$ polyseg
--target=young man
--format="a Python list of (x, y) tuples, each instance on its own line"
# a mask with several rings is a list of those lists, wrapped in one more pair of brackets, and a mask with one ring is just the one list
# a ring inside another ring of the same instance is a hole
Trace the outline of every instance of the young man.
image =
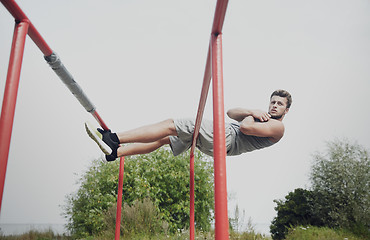
[[(191, 147), (195, 121), (188, 119), (169, 119), (158, 123), (119, 133), (113, 133), (109, 130), (96, 129), (86, 122), (85, 127), (88, 134), (98, 145), (105, 154), (107, 161), (112, 161), (119, 157), (132, 155), (149, 153), (164, 145), (169, 144), (174, 155), (176, 156), (185, 151)], [(286, 90), (276, 90), (271, 94), (269, 107), (267, 112), (260, 110), (251, 110), (240, 108), (230, 109), (226, 114), (232, 119), (236, 120), (238, 123), (225, 123), (226, 144), (227, 156), (237, 155), (270, 146), (278, 142), (284, 136), (284, 127), (282, 120), (289, 110), (292, 102), (292, 97)], [(213, 121), (203, 120), (201, 126), (196, 146), (204, 153), (211, 156), (213, 155)]]

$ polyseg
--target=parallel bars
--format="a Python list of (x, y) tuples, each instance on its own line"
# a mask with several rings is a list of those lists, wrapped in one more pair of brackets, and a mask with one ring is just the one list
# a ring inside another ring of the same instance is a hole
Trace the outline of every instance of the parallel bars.
[[(226, 177), (226, 160), (225, 137), (224, 105), (223, 86), (222, 59), (222, 29), (226, 11), (228, 0), (218, 0), (216, 6), (210, 42), (202, 88), (198, 109), (193, 137), (193, 142), (190, 154), (190, 239), (193, 240), (195, 236), (194, 205), (194, 152), (196, 144), (196, 140), (198, 136), (210, 84), (211, 76), (213, 76), (213, 103), (214, 135), (214, 164), (215, 186), (215, 233), (216, 240), (229, 239), (228, 227)], [(50, 56), (53, 52), (34, 26), (20, 8), (14, 0), (0, 0), (1, 2), (8, 10), (12, 14), (16, 21), (7, 78), (4, 95), (0, 125), (0, 167), (1, 171), (0, 176), (0, 212), (2, 201), (11, 136), (17, 95), (24, 49), (26, 35), (28, 34), (45, 56)], [(120, 162), (119, 181), (117, 203), (117, 209), (115, 239), (119, 240), (120, 230), (124, 164), (124, 157), (121, 157)], [(103, 129), (108, 129), (108, 127), (95, 109), (88, 110), (97, 121)]]

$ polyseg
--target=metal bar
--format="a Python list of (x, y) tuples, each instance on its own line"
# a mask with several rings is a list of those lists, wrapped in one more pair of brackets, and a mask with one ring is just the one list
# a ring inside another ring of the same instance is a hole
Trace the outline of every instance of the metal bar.
[(29, 22), (25, 21), (25, 22), (16, 23), (15, 25), (12, 45), (9, 63), (6, 83), (4, 92), (2, 108), (0, 120), (0, 181), (0, 210), (1, 212), (1, 207), (4, 188), (5, 182), (7, 165), (14, 118), (17, 96), (20, 77), (22, 63), (26, 37), (29, 25)]
[(189, 235), (190, 233), (190, 240), (194, 240), (195, 238), (195, 196), (194, 185), (195, 187), (194, 180), (194, 153), (190, 153), (190, 227), (189, 231), (190, 229)]
[(194, 153), (196, 145), (196, 140), (199, 134), (199, 131), (203, 116), (205, 106), (209, 89), (211, 77), (210, 48), (207, 57), (207, 61), (204, 75), (201, 93), (195, 125), (193, 136), (192, 144), (190, 152), (190, 240), (194, 240), (195, 236), (195, 200), (194, 185), (195, 187), (194, 178)]
[(228, 230), (229, 228), (227, 206), (227, 196), (226, 173), (226, 156), (225, 133), (224, 103), (223, 86), (222, 54), (222, 53), (222, 34), (212, 35), (212, 66), (213, 88), (213, 117), (214, 121), (213, 125), (214, 133), (214, 161), (215, 205), (215, 240), (222, 240), (229, 239), (229, 234)]
[(120, 160), (119, 177), (118, 194), (117, 201), (116, 220), (115, 239), (115, 240), (119, 240), (120, 239), (120, 235), (121, 217), (122, 202), (123, 186), (124, 167), (124, 157), (121, 157)]
[(28, 34), (45, 56), (47, 56), (51, 55), (53, 51), (52, 50), (48, 45), (34, 26), (19, 6), (14, 0), (0, 0), (1, 2), (9, 12), (15, 19), (15, 20), (20, 22), (23, 21), (29, 21), (29, 27)]
[(216, 6), (213, 23), (212, 30), (212, 34), (213, 34), (217, 35), (222, 33), (222, 30), (225, 16), (228, 3), (228, 0), (218, 0)]
[(72, 75), (66, 68), (59, 57), (56, 53), (52, 53), (51, 55), (43, 57), (48, 63), (49, 65), (65, 85), (76, 98), (85, 109), (86, 111), (90, 112), (90, 113), (95, 111), (95, 107), (94, 105), (87, 96), (79, 85), (74, 79)]
[[(21, 51), (13, 46), (9, 68), (7, 82), (7, 86), (10, 85), (10, 96), (11, 100), (9, 100), (10, 104), (7, 103), (7, 96), (8, 88), (6, 88), (4, 96), (3, 107), (1, 118), (1, 123), (0, 127), (1, 131), (0, 148), (0, 160), (1, 172), (0, 176), (1, 186), (1, 197), (0, 208), (1, 210), (1, 205), (5, 180), (6, 168), (9, 150), (12, 125), (14, 117), (14, 112), (20, 72), (20, 67), (23, 55), (24, 43)], [(22, 22), (21, 26), (27, 24), (26, 30), (22, 34), (24, 42), (28, 31), (28, 34), (44, 55), (47, 58), (53, 54), (52, 50), (25, 14), (14, 0), (0, 0), (1, 2), (7, 9), (15, 19), (17, 21)], [(116, 232), (116, 239), (119, 239), (121, 218), (122, 196), (123, 186), (124, 164), (124, 158), (122, 157), (120, 161), (120, 168), (118, 188), (117, 207)], [(95, 109), (93, 108), (90, 112), (104, 130), (108, 130), (107, 126)], [(75, 96), (80, 100), (82, 94), (85, 100), (86, 98), (81, 88)], [(17, 82), (13, 84), (14, 79), (13, 75), (17, 75), (15, 70), (19, 70)], [(16, 58), (16, 63), (13, 64), (12, 56)], [(15, 105), (10, 107), (13, 110), (10, 110), (8, 105)], [(17, 47), (22, 44), (17, 42)], [(21, 52), (21, 58), (17, 57)], [(79, 101), (84, 107), (83, 101)], [(8, 84), (10, 78), (12, 83)], [(65, 72), (69, 73), (64, 67)], [(25, 27), (21, 28), (25, 30)], [(12, 71), (14, 67), (15, 71)], [(12, 77), (8, 76), (12, 75)], [(14, 39), (13, 44), (14, 46)], [(84, 101), (87, 102), (91, 101)]]
[(92, 112), (91, 111), (92, 116), (96, 119), (100, 126), (105, 130), (109, 130), (108, 126), (105, 123), (96, 110)]
[[(194, 153), (196, 145), (196, 140), (198, 137), (203, 115), (208, 93), (211, 80), (212, 73), (211, 69), (211, 45), (208, 51), (207, 58), (200, 99), (196, 118), (191, 149), (190, 152), (190, 240), (194, 240), (195, 236), (195, 208), (194, 204), (195, 200), (194, 187)], [(225, 16), (228, 3), (228, 0), (218, 0), (216, 6), (216, 7), (212, 29), (212, 35), (216, 35), (221, 33)]]
[(203, 116), (205, 106), (207, 99), (210, 84), (211, 80), (211, 56), (210, 47), (207, 55), (207, 59), (206, 64), (201, 93), (196, 119), (194, 130), (192, 146), (191, 147), (191, 153), (193, 153), (195, 149), (196, 145), (196, 140), (199, 134), (199, 131), (201, 123)]

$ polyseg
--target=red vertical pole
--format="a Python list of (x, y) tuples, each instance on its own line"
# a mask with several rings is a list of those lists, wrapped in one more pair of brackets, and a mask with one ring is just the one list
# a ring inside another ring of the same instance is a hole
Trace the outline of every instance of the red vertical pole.
[(195, 195), (194, 190), (195, 186), (194, 179), (194, 153), (196, 146), (196, 142), (199, 135), (199, 132), (202, 120), (208, 93), (211, 80), (211, 58), (210, 47), (207, 55), (207, 59), (206, 66), (203, 81), (200, 99), (198, 107), (192, 142), (190, 153), (190, 227), (189, 225), (190, 233), (190, 240), (195, 240)]
[(194, 240), (195, 238), (195, 210), (194, 212), (195, 204), (195, 199), (194, 186), (195, 188), (194, 179), (194, 152), (191, 152), (190, 155), (190, 224), (189, 228), (190, 232), (190, 240)]
[(117, 203), (116, 220), (115, 239), (115, 240), (119, 240), (120, 238), (120, 234), (121, 216), (122, 203), (123, 185), (124, 167), (124, 157), (121, 157), (120, 160), (119, 181), (118, 192)]
[(24, 21), (15, 24), (12, 46), (10, 58), (6, 83), (4, 93), (1, 115), (0, 120), (0, 211), (1, 207), (3, 194), (5, 182), (7, 165), (14, 118), (14, 116), (17, 96), (20, 76), (22, 62), (26, 37), (28, 31), (29, 23), (28, 21)]
[(229, 234), (228, 230), (229, 228), (227, 206), (227, 196), (226, 173), (226, 157), (225, 134), (224, 104), (223, 85), (222, 56), (222, 34), (214, 35), (213, 33), (212, 38), (212, 67), (213, 89), (213, 102), (214, 134), (214, 159), (215, 205), (215, 240), (222, 240), (229, 239)]

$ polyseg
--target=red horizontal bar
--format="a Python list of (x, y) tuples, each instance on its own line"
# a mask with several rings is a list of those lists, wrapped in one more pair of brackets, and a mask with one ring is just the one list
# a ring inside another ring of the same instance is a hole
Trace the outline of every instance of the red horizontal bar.
[(217, 35), (221, 33), (223, 25), (227, 7), (228, 3), (228, 0), (218, 0), (216, 6), (212, 30), (212, 34)]
[[(195, 126), (193, 137), (193, 141), (191, 149), (190, 154), (193, 154), (195, 149), (196, 144), (196, 140), (199, 134), (200, 127), (207, 98), (210, 82), (212, 76), (211, 69), (211, 48), (208, 49), (207, 59), (204, 76), (202, 88), (200, 101), (199, 103)], [(223, 25), (227, 7), (228, 3), (228, 0), (218, 0), (216, 6), (212, 30), (212, 35), (217, 35), (221, 33)]]
[(196, 146), (196, 140), (199, 134), (200, 127), (202, 120), (205, 106), (209, 89), (211, 78), (211, 58), (210, 47), (208, 51), (207, 59), (204, 76), (200, 99), (199, 103), (198, 108), (195, 125), (193, 136), (193, 140), (191, 149), (190, 153), (193, 154)]
[(30, 37), (42, 52), (44, 56), (48, 56), (52, 54), (52, 50), (48, 45), (34, 26), (22, 10), (14, 0), (0, 0), (1, 2), (7, 9), (15, 19), (17, 21), (21, 22), (28, 21), (29, 25), (28, 34)]

